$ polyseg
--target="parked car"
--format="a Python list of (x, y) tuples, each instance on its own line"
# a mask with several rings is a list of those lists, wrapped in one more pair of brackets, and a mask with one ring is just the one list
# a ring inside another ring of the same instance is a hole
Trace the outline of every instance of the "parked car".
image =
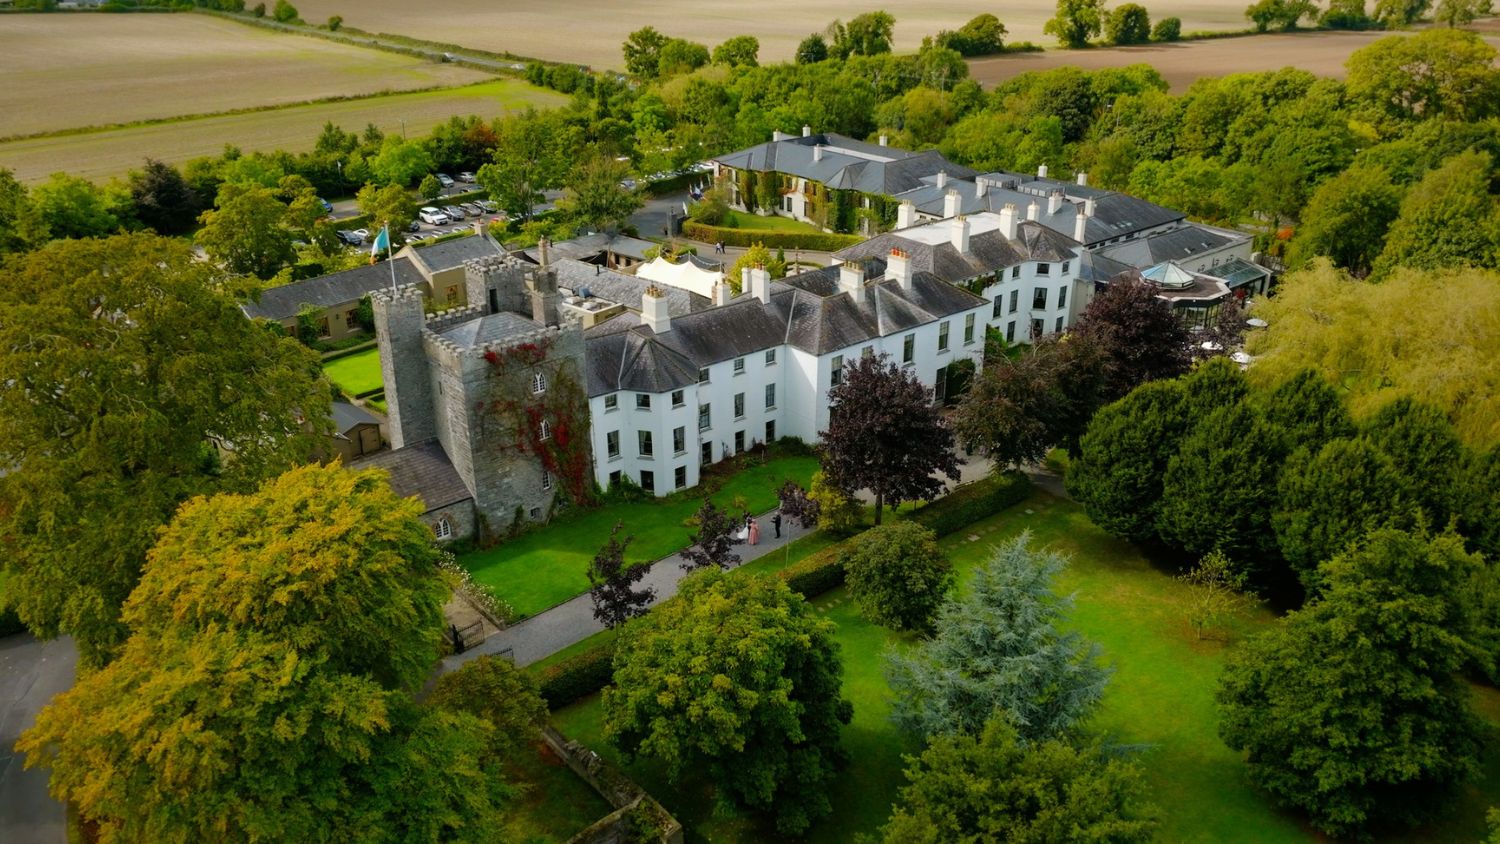
[(456, 205), (443, 206), (441, 210), (449, 216), (451, 220), (456, 221), (464, 219), (467, 215), (465, 211), (460, 207)]
[(337, 235), (342, 241), (349, 245), (355, 246), (362, 245), (364, 238), (364, 234), (361, 234), (359, 230), (338, 230)]
[(439, 208), (430, 206), (421, 208), (419, 212), (419, 218), (424, 222), (430, 225), (438, 226), (447, 224), (451, 221), (450, 217)]
[(483, 209), (480, 208), (477, 203), (470, 202), (468, 203), (463, 203), (459, 206), (469, 217), (478, 216), (484, 213)]
[(370, 230), (363, 228), (352, 230), (351, 234), (353, 237), (351, 244), (356, 246), (361, 245), (370, 237)]
[(458, 180), (467, 183), (474, 183), (476, 178), (474, 173), (470, 171), (464, 171), (458, 174)]
[(443, 173), (437, 173), (436, 177), (442, 187), (447, 188), (453, 186), (454, 182), (451, 177)]
[(408, 224), (407, 231), (410, 232), (416, 232), (420, 231), (420, 225), (418, 221), (414, 220)]
[(488, 200), (475, 200), (473, 204), (479, 207), (483, 212), (492, 214), (497, 213), (498, 207), (492, 202)]
[(333, 205), (319, 196), (317, 199), (325, 213), (329, 214), (333, 213)]

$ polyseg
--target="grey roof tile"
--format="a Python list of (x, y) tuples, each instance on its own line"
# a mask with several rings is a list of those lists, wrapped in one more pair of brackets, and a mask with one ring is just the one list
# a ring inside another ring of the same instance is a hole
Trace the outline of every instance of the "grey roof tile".
[(398, 256), (391, 261), (362, 266), (341, 272), (270, 288), (260, 292), (256, 300), (242, 303), (241, 307), (246, 316), (279, 321), (294, 318), (304, 305), (323, 308), (355, 302), (371, 292), (392, 286), (391, 272), (394, 266), (396, 286), (425, 283), (426, 278), (405, 256)]
[(419, 496), (428, 512), (473, 498), (437, 440), (425, 442), (385, 452), (351, 462), (350, 467), (355, 469), (378, 468), (384, 469), (389, 473), (391, 488), (401, 497)]

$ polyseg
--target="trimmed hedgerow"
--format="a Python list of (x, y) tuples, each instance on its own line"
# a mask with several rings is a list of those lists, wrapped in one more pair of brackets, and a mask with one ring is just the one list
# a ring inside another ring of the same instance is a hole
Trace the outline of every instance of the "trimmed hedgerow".
[(711, 226), (692, 220), (683, 222), (683, 235), (689, 239), (710, 243), (721, 242), (728, 246), (743, 247), (763, 245), (771, 249), (778, 248), (833, 252), (861, 242), (863, 238), (856, 236), (831, 233), (782, 231), (762, 229), (746, 229)]
[(612, 661), (614, 652), (613, 641), (581, 652), (571, 657), (548, 666), (541, 671), (538, 679), (539, 693), (551, 709), (560, 708), (598, 691), (611, 682), (613, 671)]
[(1012, 471), (997, 475), (993, 475), (961, 487), (910, 514), (906, 518), (931, 530), (939, 536), (957, 531), (973, 523), (993, 515), (1023, 500), (1031, 492), (1031, 483), (1024, 474)]

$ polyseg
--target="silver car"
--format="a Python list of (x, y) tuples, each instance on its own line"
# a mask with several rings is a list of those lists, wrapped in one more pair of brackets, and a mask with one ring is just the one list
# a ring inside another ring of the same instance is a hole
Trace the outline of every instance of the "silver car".
[(464, 219), (467, 215), (463, 208), (456, 205), (443, 206), (441, 210), (445, 213), (452, 219), (456, 221)]

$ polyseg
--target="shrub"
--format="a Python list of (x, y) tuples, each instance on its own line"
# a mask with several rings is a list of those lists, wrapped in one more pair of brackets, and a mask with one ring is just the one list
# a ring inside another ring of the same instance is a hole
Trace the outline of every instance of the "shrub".
[(836, 535), (849, 535), (858, 530), (862, 522), (861, 506), (851, 497), (828, 482), (821, 469), (813, 475), (808, 496), (817, 505), (820, 523), (824, 529)]
[(1126, 3), (1111, 11), (1105, 21), (1105, 31), (1109, 40), (1116, 45), (1128, 45), (1145, 43), (1149, 38), (1151, 27), (1148, 12), (1143, 6), (1133, 3)]
[(683, 235), (694, 240), (710, 243), (721, 242), (728, 246), (747, 247), (759, 244), (771, 248), (783, 248), (833, 252), (861, 242), (863, 238), (851, 235), (817, 232), (792, 232), (728, 228), (708, 225), (690, 219), (683, 223)]
[(789, 588), (809, 599), (813, 598), (844, 584), (846, 573), (842, 558), (848, 542), (837, 544), (821, 550), (778, 572), (777, 576), (786, 581)]
[(1181, 39), (1181, 20), (1177, 17), (1168, 17), (1159, 20), (1152, 29), (1151, 40), (1158, 42), (1174, 42)]
[(273, 8), (273, 16), (276, 21), (283, 23), (293, 23), (299, 21), (299, 14), (296, 8), (285, 0), (278, 0)]
[(1025, 499), (1031, 490), (1031, 483), (1024, 474), (1014, 471), (991, 476), (963, 486), (908, 515), (908, 520), (927, 528), (938, 536), (949, 534), (996, 513)]
[(612, 642), (584, 651), (546, 667), (540, 671), (538, 678), (538, 691), (550, 709), (554, 710), (572, 703), (603, 688), (611, 682), (613, 670), (612, 664), (614, 649)]
[(851, 594), (858, 604), (862, 615), (871, 622), (896, 630), (926, 630), (952, 583), (951, 565), (937, 546), (935, 533), (912, 522), (897, 521), (873, 528), (848, 542), (841, 558)]

